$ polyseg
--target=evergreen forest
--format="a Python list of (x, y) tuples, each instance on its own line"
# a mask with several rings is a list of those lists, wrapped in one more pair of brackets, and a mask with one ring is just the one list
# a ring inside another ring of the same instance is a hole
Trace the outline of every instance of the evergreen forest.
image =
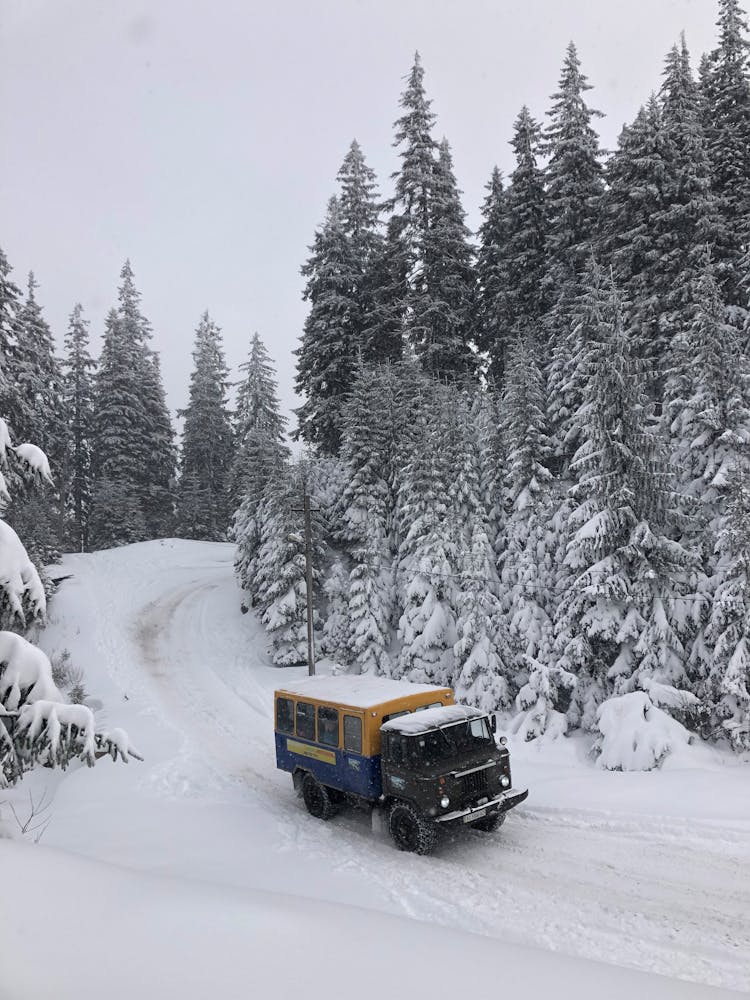
[[(244, 609), (253, 608), (266, 628), (272, 659), (279, 667), (307, 662), (307, 621), (302, 496), (311, 495), (316, 647), (338, 670), (453, 686), (458, 700), (508, 715), (514, 731), (528, 739), (583, 730), (600, 753), (615, 729), (642, 734), (644, 721), (669, 719), (689, 739), (720, 739), (738, 751), (750, 750), (750, 87), (748, 22), (738, 0), (718, 0), (716, 47), (695, 64), (683, 37), (665, 56), (662, 76), (610, 153), (600, 147), (592, 88), (571, 42), (547, 109), (520, 108), (509, 137), (516, 165), (506, 178), (490, 165), (478, 232), (470, 232), (448, 140), (441, 137), (418, 53), (406, 77), (393, 132), (395, 171), (384, 190), (356, 139), (347, 150), (302, 268), (307, 316), (296, 353), (296, 390), (302, 402), (290, 422), (281, 410), (275, 366), (263, 338), (253, 335), (239, 374), (228, 371), (221, 329), (207, 312), (197, 319), (192, 371), (178, 436), (166, 402), (158, 353), (129, 261), (125, 263), (96, 359), (84, 310), (75, 304), (58, 344), (44, 316), (33, 274), (22, 291), (0, 249), (0, 407), (13, 443), (34, 442), (47, 454), (53, 479), (42, 483), (12, 463), (0, 481), (7, 519), (40, 569), (64, 551), (88, 551), (169, 536), (236, 543), (236, 568)], [(25, 631), (16, 608), (0, 600), (0, 627)]]

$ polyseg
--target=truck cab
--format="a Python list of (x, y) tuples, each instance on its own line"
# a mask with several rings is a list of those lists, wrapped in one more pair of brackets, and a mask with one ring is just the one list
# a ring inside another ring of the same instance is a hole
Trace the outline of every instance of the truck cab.
[(423, 824), (411, 814), (417, 814), (424, 822), (444, 826), (464, 824), (485, 832), (491, 832), (501, 825), (507, 811), (525, 799), (529, 792), (512, 789), (509, 753), (503, 741), (497, 744), (494, 735), (494, 719), (478, 709), (460, 705), (453, 705), (411, 714), (390, 720), (381, 727), (381, 768), (384, 797), (389, 804), (389, 824), (391, 833), (399, 846), (407, 850), (418, 850), (433, 838), (420, 829)]

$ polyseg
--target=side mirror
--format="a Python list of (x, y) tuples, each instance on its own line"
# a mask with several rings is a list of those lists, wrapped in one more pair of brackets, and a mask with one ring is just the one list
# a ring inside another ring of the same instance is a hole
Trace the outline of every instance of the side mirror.
[(497, 716), (494, 712), (490, 717), (490, 727), (493, 734), (497, 732)]

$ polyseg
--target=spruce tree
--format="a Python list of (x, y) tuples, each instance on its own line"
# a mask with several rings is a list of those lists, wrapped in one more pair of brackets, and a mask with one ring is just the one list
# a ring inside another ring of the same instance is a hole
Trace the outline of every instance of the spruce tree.
[(541, 153), (542, 135), (540, 127), (524, 105), (516, 121), (512, 142), (516, 163), (506, 194), (507, 234), (504, 244), (508, 285), (506, 295), (506, 329), (513, 332), (516, 337), (528, 337), (529, 331), (537, 329), (549, 306), (549, 301), (545, 291), (545, 276), (547, 268), (547, 234), (549, 222), (543, 169), (537, 164)]
[(703, 254), (707, 245), (714, 251), (721, 244), (717, 201), (712, 192), (710, 166), (700, 119), (700, 104), (698, 90), (691, 70), (688, 50), (683, 37), (680, 47), (674, 46), (667, 57), (663, 84), (661, 90), (662, 120), (666, 165), (664, 184), (663, 208), (652, 215), (651, 225), (659, 255), (655, 262), (652, 292), (657, 298), (661, 312), (656, 332), (654, 352), (660, 375), (666, 365), (672, 340), (690, 321), (693, 302), (693, 286), (701, 271)]
[(340, 528), (336, 540), (344, 546), (351, 564), (348, 582), (348, 661), (353, 672), (390, 675), (392, 666), (388, 649), (391, 639), (391, 624), (395, 611), (395, 597), (393, 587), (391, 542), (394, 497), (393, 491), (397, 460), (394, 445), (401, 435), (399, 395), (399, 370), (391, 366), (360, 366), (344, 414), (344, 440), (342, 456), (348, 478), (341, 503)]
[(20, 291), (10, 278), (11, 268), (4, 252), (0, 247), (0, 416), (11, 422), (12, 414), (17, 410), (18, 403), (16, 398), (17, 388), (9, 374), (9, 367), (14, 336), (14, 327), (16, 316), (20, 307)]
[(430, 202), (430, 221), (427, 230), (422, 235), (422, 278), (425, 284), (426, 294), (415, 296), (409, 322), (410, 340), (426, 373), (442, 379), (463, 379), (476, 373), (477, 360), (472, 348), (474, 332), (473, 325), (476, 297), (470, 238), (453, 169), (450, 147), (443, 139), (433, 171)]
[(584, 95), (592, 88), (583, 74), (575, 45), (571, 42), (568, 47), (561, 74), (558, 92), (553, 95), (553, 106), (549, 113), (550, 122), (545, 132), (545, 141), (550, 160), (546, 170), (547, 204), (549, 224), (546, 246), (549, 257), (548, 280), (552, 297), (556, 301), (570, 289), (577, 293), (579, 280), (591, 253), (599, 219), (600, 201), (603, 190), (603, 171), (598, 136), (592, 125), (594, 118), (602, 115), (588, 106)]
[(453, 417), (446, 443), (447, 459), (455, 474), (448, 491), (457, 570), (456, 631), (454, 678), (457, 699), (490, 711), (506, 706), (509, 699), (507, 652), (504, 634), (500, 628), (499, 582), (496, 570), (492, 533), (492, 514), (487, 502), (482, 475), (482, 445), (475, 420), (472, 394), (465, 391), (448, 398)]
[(475, 361), (471, 346), (472, 335), (471, 317), (474, 294), (468, 233), (447, 143), (439, 147), (432, 135), (435, 118), (424, 88), (424, 72), (418, 52), (400, 101), (403, 113), (395, 124), (394, 146), (400, 147), (401, 167), (394, 175), (395, 191), (388, 237), (396, 276), (406, 277), (402, 310), (406, 334), (415, 353), (429, 374), (448, 379), (460, 378), (474, 371)]
[(500, 171), (496, 166), (486, 187), (487, 194), (481, 210), (483, 220), (479, 229), (479, 244), (476, 263), (477, 285), (477, 316), (475, 332), (477, 347), (489, 356), (488, 376), (493, 386), (502, 385), (506, 360), (508, 321), (507, 295), (509, 282), (505, 247), (508, 236), (507, 200)]
[(457, 553), (448, 496), (454, 470), (450, 468), (443, 445), (450, 418), (440, 386), (424, 386), (419, 409), (405, 441), (405, 464), (399, 482), (396, 514), (401, 526), (401, 540), (398, 552), (398, 572), (399, 594), (403, 610), (397, 630), (403, 644), (395, 671), (397, 676), (424, 683), (449, 684), (453, 682), (455, 660), (453, 649), (458, 639), (456, 628)]
[(701, 65), (701, 117), (711, 172), (711, 182), (720, 218), (721, 287), (723, 296), (729, 305), (747, 307), (747, 291), (742, 289), (740, 263), (744, 251), (750, 243), (750, 79), (748, 75), (748, 27), (745, 15), (737, 0), (719, 0), (719, 45)]
[(247, 500), (254, 508), (259, 503), (267, 484), (278, 467), (289, 458), (289, 450), (286, 444), (286, 418), (281, 414), (275, 368), (262, 339), (257, 332), (252, 337), (248, 360), (239, 367), (244, 376), (238, 388), (234, 421), (235, 454), (231, 474), (231, 496), (234, 507)]
[(662, 241), (653, 221), (664, 210), (670, 157), (659, 103), (653, 95), (647, 105), (641, 108), (632, 125), (623, 128), (615, 151), (607, 164), (607, 191), (604, 199), (600, 249), (602, 258), (611, 266), (619, 286), (631, 304), (631, 327), (635, 355), (646, 362), (646, 371), (652, 395), (658, 395), (664, 361), (660, 325), (662, 310)]
[(735, 749), (745, 751), (750, 750), (750, 487), (746, 475), (735, 474), (730, 485), (730, 500), (719, 538), (719, 551), (722, 567), (722, 578), (713, 600), (708, 638), (713, 642), (713, 661), (709, 684), (714, 718)]
[(728, 321), (710, 253), (705, 251), (702, 272), (694, 283), (694, 305), (692, 322), (673, 344), (666, 389), (664, 421), (670, 441), (672, 462), (677, 473), (680, 492), (700, 504), (700, 538), (706, 559), (711, 561), (718, 534), (726, 489), (734, 474), (747, 468), (750, 461), (750, 389), (746, 359), (741, 351), (737, 331)]
[(221, 331), (205, 311), (197, 329), (193, 353), (194, 369), (191, 375), (188, 407), (179, 413), (184, 419), (180, 466), (180, 482), (177, 499), (177, 516), (179, 529), (185, 537), (209, 540), (224, 539), (229, 523), (229, 478), (233, 455), (233, 436), (228, 407), (228, 370), (225, 363)]
[(603, 190), (603, 170), (598, 138), (591, 122), (601, 114), (590, 108), (585, 99), (586, 92), (592, 89), (581, 69), (575, 45), (571, 42), (568, 47), (561, 74), (558, 92), (554, 95), (549, 124), (544, 135), (549, 159), (546, 171), (547, 208), (549, 223), (546, 242), (547, 265), (546, 288), (551, 306), (545, 325), (546, 343), (541, 345), (543, 362), (549, 373), (551, 432), (554, 437), (557, 454), (563, 459), (567, 458), (559, 433), (565, 387), (565, 365), (568, 351), (567, 338), (570, 326), (570, 310), (581, 289), (581, 277), (595, 244)]
[(92, 464), (95, 487), (92, 501), (91, 540), (93, 547), (106, 547), (163, 536), (172, 530), (174, 517), (174, 487), (176, 464), (173, 429), (165, 401), (158, 358), (149, 345), (151, 334), (149, 324), (140, 311), (140, 296), (135, 286), (131, 264), (127, 260), (122, 269), (117, 308), (108, 314), (94, 395), (94, 444)]
[(660, 440), (649, 426), (648, 409), (643, 392), (642, 365), (631, 356), (619, 295), (613, 285), (608, 306), (585, 348), (588, 373), (585, 396), (576, 418), (581, 428), (572, 470), (577, 479), (570, 493), (577, 504), (571, 515), (572, 536), (565, 562), (574, 576), (558, 607), (555, 626), (559, 666), (576, 676), (578, 681), (569, 713), (570, 720), (590, 730), (595, 724), (597, 706), (609, 696), (627, 693), (654, 680), (671, 688), (688, 686), (677, 608), (681, 578), (689, 560), (684, 550), (666, 536), (674, 502)]
[[(260, 541), (250, 586), (251, 593), (270, 638), (273, 662), (280, 666), (307, 663), (307, 597), (305, 571), (305, 547), (301, 505), (304, 492), (309, 486), (309, 470), (303, 465), (284, 467), (266, 490), (258, 515), (260, 527)], [(314, 512), (317, 505), (313, 503), (312, 527), (313, 579), (316, 586), (321, 580), (320, 564), (324, 553), (323, 526), (318, 515)]]
[(253, 585), (261, 528), (261, 503), (267, 490), (283, 473), (291, 453), (285, 443), (286, 421), (280, 411), (275, 370), (264, 343), (256, 332), (252, 339), (248, 360), (240, 367), (245, 376), (238, 389), (234, 422), (235, 449), (230, 491), (232, 506), (236, 508), (232, 532), (237, 544), (235, 567), (241, 585), (253, 601)]
[(43, 449), (50, 463), (56, 486), (42, 486), (41, 492), (28, 480), (14, 491), (12, 504), (8, 512), (8, 519), (22, 536), (33, 556), (43, 563), (50, 562), (58, 557), (64, 528), (63, 486), (68, 460), (68, 432), (63, 403), (62, 375), (59, 362), (54, 352), (54, 340), (36, 297), (37, 282), (30, 273), (26, 298), (15, 318), (13, 342), (10, 349), (7, 371), (15, 386), (15, 407), (10, 419), (11, 429), (17, 443), (31, 442)]
[(93, 420), (93, 374), (96, 366), (89, 353), (88, 321), (84, 320), (82, 307), (79, 302), (73, 309), (65, 339), (64, 380), (64, 409), (68, 423), (70, 443), (70, 455), (66, 480), (66, 501), (70, 517), (69, 535), (75, 551), (87, 551), (89, 546), (89, 522), (92, 486), (91, 475)]
[(357, 281), (356, 267), (351, 257), (338, 198), (330, 199), (324, 226), (316, 233), (310, 257), (301, 270), (307, 281), (304, 297), (310, 304), (310, 311), (306, 320), (301, 345), (295, 352), (298, 358), (297, 367), (296, 390), (306, 401), (297, 409), (298, 427), (294, 438), (301, 437), (324, 454), (338, 455), (341, 439), (341, 410), (352, 379), (352, 374), (357, 355), (356, 321), (352, 306), (353, 296)]
[(509, 512), (506, 519), (500, 560), (505, 626), (516, 670), (524, 671), (531, 660), (549, 660), (552, 647), (558, 544), (551, 526), (553, 514), (551, 461), (552, 451), (546, 428), (546, 404), (543, 380), (528, 338), (517, 337), (512, 345), (507, 381), (503, 397), (503, 436), (508, 452), (505, 468)]

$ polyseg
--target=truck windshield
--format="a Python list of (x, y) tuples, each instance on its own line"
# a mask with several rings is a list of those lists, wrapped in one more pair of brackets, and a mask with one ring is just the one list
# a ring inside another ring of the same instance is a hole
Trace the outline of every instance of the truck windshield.
[(415, 736), (406, 740), (408, 758), (413, 765), (437, 765), (479, 749), (488, 749), (495, 746), (486, 716), (466, 722), (457, 723)]

